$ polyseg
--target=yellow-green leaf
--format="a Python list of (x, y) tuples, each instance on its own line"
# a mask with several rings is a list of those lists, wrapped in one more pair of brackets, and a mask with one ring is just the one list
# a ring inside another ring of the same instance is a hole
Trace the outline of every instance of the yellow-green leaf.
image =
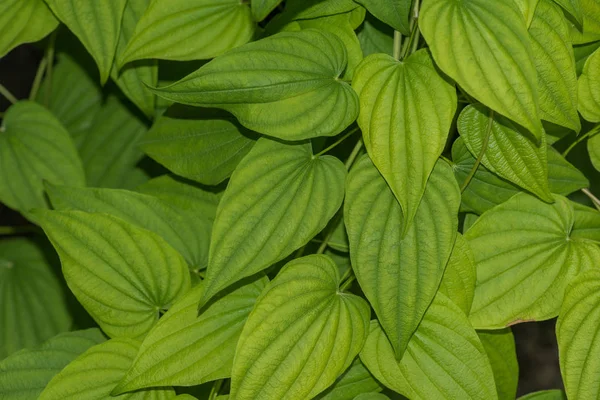
[(578, 108), (583, 118), (591, 122), (600, 122), (600, 49), (598, 49), (586, 60), (583, 71), (578, 80), (578, 100), (579, 98)]

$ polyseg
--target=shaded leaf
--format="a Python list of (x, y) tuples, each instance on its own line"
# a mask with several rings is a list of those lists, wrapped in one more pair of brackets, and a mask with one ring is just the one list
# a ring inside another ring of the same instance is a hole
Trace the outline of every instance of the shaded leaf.
[(583, 24), (583, 12), (581, 7), (580, 0), (554, 0), (555, 3), (559, 5), (569, 14), (580, 24)]
[(571, 31), (571, 36), (574, 44), (580, 44), (589, 43), (600, 39), (600, 4), (595, 0), (579, 0), (582, 12), (583, 20), (583, 30), (579, 25), (572, 24)]
[(578, 105), (578, 109), (583, 118), (591, 122), (600, 122), (600, 48), (587, 58), (583, 71), (578, 80), (578, 97), (579, 101)]
[(3, 28), (0, 38), (0, 57), (4, 56), (14, 48), (24, 43), (29, 43), (38, 41), (42, 39), (54, 30), (58, 25), (58, 21), (44, 2), (43, 0), (3, 0), (0, 6), (0, 24)]
[(357, 0), (358, 3), (362, 5), (372, 14), (378, 19), (382, 21), (401, 33), (405, 36), (409, 36), (410, 32), (409, 25), (409, 18), (412, 4), (412, 0)]
[(362, 363), (358, 357), (357, 357), (349, 368), (341, 375), (337, 379), (333, 385), (313, 399), (318, 400), (352, 400), (358, 398), (362, 394), (367, 394), (371, 395), (371, 392), (379, 392), (384, 388), (375, 379)]
[(251, 2), (251, 9), (253, 18), (257, 21), (261, 21), (267, 17), (283, 0), (256, 0)]
[(438, 290), (460, 307), (463, 312), (468, 315), (471, 308), (474, 292), (476, 280), (476, 270), (474, 257), (469, 244), (460, 233), (458, 234), (444, 273), (440, 286)]
[(517, 388), (519, 376), (519, 366), (518, 364), (514, 337), (510, 328), (494, 331), (479, 331), (478, 334), (480, 340), (483, 345), (488, 357), (493, 373), (499, 400), (512, 400), (516, 398)]
[(393, 50), (393, 29), (375, 18), (372, 15), (368, 14), (363, 25), (357, 34), (363, 53), (365, 57), (371, 54), (378, 53), (386, 54), (392, 56)]
[(540, 391), (529, 394), (518, 398), (518, 400), (567, 400), (566, 396), (562, 390), (543, 390), (545, 391)]

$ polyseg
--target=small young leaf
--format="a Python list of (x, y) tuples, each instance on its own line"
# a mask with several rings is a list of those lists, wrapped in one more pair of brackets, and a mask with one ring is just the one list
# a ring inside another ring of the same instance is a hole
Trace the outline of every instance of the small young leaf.
[(600, 122), (600, 48), (587, 58), (583, 71), (578, 80), (578, 97), (579, 101), (578, 105), (578, 109), (583, 118), (591, 122)]
[(476, 270), (474, 257), (469, 244), (460, 233), (458, 234), (451, 254), (449, 259), (438, 291), (442, 293), (460, 307), (463, 312), (468, 316), (472, 304), (476, 280)]
[(366, 154), (356, 162), (348, 177), (344, 216), (349, 238), (352, 265), (359, 284), (369, 300), (393, 346), (397, 357), (401, 357), (410, 339), (435, 295), (440, 283), (454, 243), (458, 225), (457, 215), (460, 202), (460, 191), (452, 176), (451, 169), (445, 161), (439, 161), (431, 175), (413, 223), (403, 238), (401, 210), (390, 189)]
[(467, 92), (488, 107), (525, 127), (539, 140), (544, 133), (538, 114), (539, 107), (535, 66), (524, 17), (514, 1), (466, 0), (458, 2), (453, 0), (430, 0), (424, 2), (420, 10), (419, 25), (422, 32), (429, 45), (437, 65)]
[(261, 138), (246, 157), (242, 160), (233, 174), (218, 209), (213, 231), (203, 300), (207, 300), (222, 289), (237, 281), (260, 271), (291, 254), (294, 250), (302, 246), (322, 230), (341, 205), (344, 194), (345, 167), (336, 157), (327, 156), (314, 157), (310, 143), (291, 145)]
[(128, 337), (137, 338), (145, 335), (158, 320), (160, 310), (167, 308), (190, 289), (190, 276), (184, 259), (158, 235), (106, 214), (94, 214), (77, 211), (55, 211), (39, 210), (34, 213), (57, 250), (62, 262), (62, 270), (70, 289), (107, 335), (114, 337)]
[(337, 379), (333, 385), (319, 395), (314, 398), (314, 400), (354, 400), (362, 394), (381, 391), (383, 387), (364, 366), (358, 357), (357, 357), (349, 368)]
[(357, 95), (347, 83), (339, 80), (347, 65), (347, 54), (343, 42), (335, 35), (329, 32), (309, 29), (298, 32), (283, 32), (232, 50), (208, 63), (195, 72), (172, 85), (154, 90), (159, 96), (176, 102), (197, 106), (222, 108), (234, 114), (242, 125), (254, 131), (286, 140), (298, 140), (321, 136), (333, 136), (341, 132), (357, 118), (359, 105)]
[(322, 255), (312, 255), (288, 262), (259, 298), (243, 330), (237, 346), (231, 381), (231, 400), (305, 399), (312, 398), (332, 384), (350, 365), (362, 347), (368, 333), (370, 310), (368, 303), (360, 297), (340, 291), (338, 268), (329, 257)]
[(2, 28), (2, 34), (0, 37), (0, 58), (3, 57), (14, 48), (24, 43), (36, 42), (44, 38), (58, 26), (58, 21), (44, 2), (43, 0), (3, 0), (0, 6), (0, 25)]
[(412, 0), (357, 0), (358, 3), (362, 5), (372, 14), (378, 19), (382, 21), (401, 33), (406, 36), (409, 36), (410, 32), (409, 23), (409, 17), (412, 4)]
[(464, 313), (442, 293), (438, 293), (421, 322), (400, 362), (396, 360), (391, 344), (377, 321), (371, 321), (371, 329), (365, 345), (360, 354), (361, 359), (372, 374), (383, 384), (393, 390), (413, 400), (481, 399), (497, 400), (493, 374), (484, 349)]
[(99, 329), (94, 328), (86, 330), (63, 333), (51, 338), (38, 347), (22, 350), (0, 361), (0, 397), (4, 400), (24, 400), (37, 399), (50, 380), (74, 359), (94, 345), (104, 342), (105, 338)]
[(359, 125), (362, 129), (365, 145), (371, 159), (388, 183), (401, 206), (404, 218), (403, 225), (404, 233), (410, 227), (424, 192), (428, 178), (444, 148), (456, 109), (457, 100), (455, 88), (438, 73), (427, 50), (420, 50), (400, 63), (391, 56), (380, 54), (370, 55), (360, 64), (354, 76), (353, 87), (359, 95), (360, 103)]
[(518, 400), (567, 400), (567, 398), (562, 390), (543, 390), (545, 391), (540, 391), (529, 394), (518, 398)]
[(519, 374), (519, 367), (517, 359), (514, 337), (510, 328), (506, 328), (502, 330), (492, 331), (478, 331), (479, 338), (486, 352), (492, 368), (493, 373), (499, 400), (512, 400), (516, 397)]
[(251, 2), (251, 7), (252, 15), (255, 21), (261, 21), (267, 17), (283, 0), (255, 0)]

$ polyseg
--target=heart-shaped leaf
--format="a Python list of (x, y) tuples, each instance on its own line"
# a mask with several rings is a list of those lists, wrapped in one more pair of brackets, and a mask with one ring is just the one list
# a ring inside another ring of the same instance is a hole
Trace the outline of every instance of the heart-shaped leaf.
[(24, 43), (29, 43), (38, 41), (42, 39), (55, 29), (58, 25), (58, 21), (44, 2), (43, 0), (3, 0), (0, 6), (0, 26), (3, 27), (0, 39), (0, 57), (3, 57), (14, 48)]
[(591, 122), (600, 122), (600, 48), (587, 58), (583, 71), (578, 80), (578, 109), (583, 118)]
[(493, 373), (499, 400), (511, 400), (516, 398), (517, 388), (519, 376), (519, 368), (516, 351), (514, 337), (510, 328), (506, 328), (502, 330), (490, 331), (478, 331), (479, 338), (487, 354)]

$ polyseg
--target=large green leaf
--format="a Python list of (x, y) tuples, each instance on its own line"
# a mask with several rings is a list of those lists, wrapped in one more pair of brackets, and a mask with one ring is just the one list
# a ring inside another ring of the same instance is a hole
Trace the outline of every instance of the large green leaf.
[(207, 300), (222, 289), (243, 278), (258, 272), (289, 255), (296, 249), (304, 245), (325, 227), (342, 203), (346, 171), (343, 165), (337, 158), (330, 156), (314, 157), (310, 143), (291, 145), (261, 138), (250, 152), (241, 162), (233, 174), (218, 209), (212, 235), (205, 291), (203, 299)]
[(59, 0), (45, 0), (56, 16), (77, 36), (95, 60), (100, 72), (101, 83), (107, 82), (113, 63), (119, 38), (124, 10), (128, 0), (111, 0), (110, 2)]
[(460, 307), (463, 312), (468, 316), (472, 304), (476, 280), (476, 270), (474, 257), (469, 244), (460, 233), (458, 234), (451, 254), (449, 259), (438, 291), (442, 293)]
[(524, 17), (526, 22), (526, 26), (529, 28), (534, 17), (534, 14), (539, 0), (515, 0), (515, 2), (521, 11)]
[(341, 132), (355, 120), (358, 114), (358, 97), (349, 84), (338, 79), (343, 73), (347, 64), (346, 50), (342, 41), (330, 32), (309, 29), (298, 32), (283, 32), (232, 50), (208, 63), (195, 72), (172, 85), (154, 90), (158, 95), (173, 101), (195, 106), (216, 107), (226, 109), (236, 116), (241, 124), (252, 130), (286, 140), (297, 140), (321, 136), (332, 136)]
[(132, 366), (114, 391), (120, 393), (147, 387), (168, 386), (191, 386), (218, 379), (230, 378), (235, 352), (235, 348), (243, 327), (258, 297), (268, 281), (264, 278), (237, 288), (211, 304), (198, 315), (198, 300), (205, 288), (202, 283), (198, 285), (168, 311), (148, 334), (142, 344)]
[(583, 71), (578, 80), (578, 109), (583, 118), (591, 122), (600, 122), (600, 49), (597, 49), (586, 61)]
[(395, 357), (391, 344), (377, 321), (371, 321), (371, 329), (365, 345), (360, 354), (361, 359), (368, 369), (381, 383), (413, 400), (433, 400), (462, 399), (495, 400), (497, 396), (492, 371), (483, 347), (464, 313), (443, 294), (439, 293), (435, 298), (414, 335), (411, 339), (402, 359), (398, 362)]
[(102, 342), (106, 339), (99, 329), (93, 328), (87, 330), (63, 333), (51, 338), (38, 347), (22, 350), (8, 357), (0, 362), (0, 397), (4, 400), (26, 400), (37, 399), (50, 380), (66, 366), (78, 356), (93, 346)]
[[(138, 351), (140, 343), (134, 340), (126, 338), (110, 340), (92, 347), (78, 357), (51, 380), (40, 396), (38, 400), (90, 400), (109, 399), (113, 398), (110, 394), (114, 387), (127, 371)], [(175, 392), (172, 388), (165, 387), (161, 388), (145, 390), (120, 397), (128, 400), (165, 400), (175, 398)]]
[(475, 328), (494, 329), (525, 321), (549, 319), (558, 314), (566, 285), (579, 271), (596, 265), (600, 252), (598, 246), (586, 239), (576, 235), (574, 210), (570, 201), (562, 196), (554, 195), (555, 204), (547, 204), (525, 193), (519, 193), (507, 201), (483, 214), (466, 233), (475, 257), (477, 268), (477, 283), (470, 318)]
[(85, 179), (80, 158), (69, 134), (56, 118), (44, 107), (36, 103), (28, 101), (21, 101), (10, 107), (4, 116), (0, 130), (0, 201), (8, 207), (21, 211), (28, 211), (33, 208), (39, 208), (48, 207), (43, 192), (43, 180), (57, 184), (84, 185)]
[[(597, 357), (592, 356), (600, 350), (600, 273), (596, 268), (581, 274), (571, 282), (566, 291), (556, 328), (559, 350), (560, 365), (567, 396), (570, 399), (597, 399), (600, 392), (600, 382), (598, 378), (600, 371), (600, 363)], [(597, 258), (594, 267), (597, 267)]]
[(543, 390), (545, 391), (540, 391), (529, 394), (518, 398), (518, 400), (567, 400), (566, 396), (562, 390)]
[(499, 400), (514, 400), (516, 396), (519, 376), (519, 367), (517, 359), (514, 337), (510, 328), (506, 328), (502, 330), (490, 331), (479, 331), (478, 336), (486, 352), (492, 368), (493, 373)]
[(378, 392), (383, 389), (382, 385), (374, 379), (371, 373), (367, 370), (358, 357), (357, 357), (349, 368), (341, 375), (338, 378), (332, 386), (314, 398), (314, 400), (353, 400), (361, 394), (365, 393)]
[(371, 55), (364, 59), (355, 73), (353, 87), (359, 95), (360, 103), (359, 125), (362, 129), (365, 145), (371, 159), (388, 183), (401, 206), (404, 217), (403, 228), (405, 232), (409, 228), (416, 213), (429, 176), (444, 148), (456, 109), (457, 101), (455, 88), (438, 73), (427, 50), (421, 50), (401, 62), (388, 55), (380, 54)]
[(412, 0), (357, 0), (358, 3), (363, 5), (366, 9), (378, 19), (389, 25), (406, 36), (410, 35), (409, 22), (409, 17), (412, 4)]
[(465, 0), (461, 1), (447, 0), (430, 0), (424, 2), (420, 10), (419, 23), (420, 28), (429, 45), (437, 65), (452, 78), (468, 93), (485, 105), (528, 129), (538, 140), (543, 136), (543, 130), (538, 113), (538, 104), (537, 81), (534, 60), (525, 21), (515, 1)]
[(0, 37), (0, 57), (2, 57), (14, 48), (24, 43), (36, 42), (42, 39), (51, 32), (58, 26), (58, 21), (54, 16), (43, 0), (3, 0), (0, 6), (0, 25), (2, 28), (2, 34)]
[(584, 18), (580, 0), (554, 0), (555, 3), (559, 5), (576, 20), (579, 24), (583, 24), (583, 18)]
[(232, 115), (217, 109), (206, 109), (176, 105), (168, 109), (153, 125), (141, 143), (143, 150), (151, 157), (178, 175), (209, 185), (216, 185), (228, 178), (241, 160), (250, 150), (254, 144), (253, 133), (242, 127)]
[(509, 181), (533, 193), (548, 202), (552, 202), (548, 185), (547, 150), (544, 135), (539, 146), (533, 142), (523, 130), (508, 119), (497, 114), (490, 118), (491, 113), (483, 105), (470, 105), (461, 112), (458, 121), (458, 128), (461, 136), (470, 152), (475, 155), (479, 155), (485, 146), (484, 154), (480, 162), (492, 172)]
[(430, 178), (413, 223), (403, 238), (402, 216), (400, 207), (390, 189), (366, 154), (356, 162), (348, 177), (344, 216), (350, 244), (350, 252), (353, 269), (360, 285), (375, 311), (395, 350), (397, 357), (401, 357), (409, 341), (434, 297), (439, 286), (454, 243), (458, 225), (457, 215), (460, 202), (460, 191), (453, 178), (451, 169), (445, 161), (439, 161)]
[(251, 2), (251, 9), (253, 17), (256, 21), (261, 21), (267, 17), (283, 0), (255, 0)]
[(8, 239), (0, 241), (0, 310), (0, 360), (20, 349), (35, 346), (53, 336), (70, 328), (71, 320), (61, 285), (39, 245), (27, 239)]
[(332, 384), (350, 365), (362, 347), (368, 333), (370, 310), (368, 303), (360, 297), (340, 291), (340, 278), (337, 266), (327, 255), (312, 255), (289, 262), (260, 296), (245, 325), (238, 343), (232, 373), (230, 400), (297, 399), (312, 398)]
[(529, 31), (529, 36), (535, 65), (537, 70), (540, 113), (540, 118), (571, 129), (577, 132), (581, 131), (581, 126), (577, 109), (577, 79), (574, 56), (571, 42), (568, 24), (560, 8), (550, 0), (539, 0)]
[(53, 211), (42, 210), (34, 212), (58, 253), (61, 260), (63, 273), (69, 287), (79, 301), (107, 334), (112, 337), (140, 337), (146, 334), (157, 321), (161, 310), (167, 308), (190, 289), (190, 278), (185, 260), (160, 237), (152, 232), (137, 227), (107, 214), (86, 213), (79, 211)]
[(48, 186), (46, 190), (54, 208), (61, 211), (76, 210), (92, 213), (103, 213), (110, 214), (130, 223), (151, 231), (159, 235), (185, 258), (190, 267), (194, 269), (205, 268), (208, 261), (208, 252), (212, 223), (211, 219), (198, 219), (196, 215), (174, 207), (163, 201), (152, 196), (119, 189), (78, 188), (63, 186)]
[(129, 62), (142, 59), (189, 60), (210, 59), (251, 40), (254, 34), (255, 28), (249, 5), (237, 0), (173, 0), (166, 2), (162, 0), (153, 0), (135, 28), (133, 36), (117, 61), (121, 66)]

